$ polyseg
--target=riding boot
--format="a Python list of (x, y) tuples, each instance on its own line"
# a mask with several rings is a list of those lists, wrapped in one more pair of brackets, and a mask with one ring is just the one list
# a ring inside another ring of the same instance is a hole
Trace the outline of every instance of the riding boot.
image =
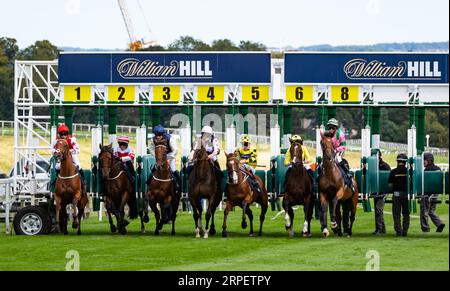
[(147, 185), (150, 185), (155, 171), (156, 171), (156, 169), (155, 165), (152, 165), (151, 169), (150, 174), (146, 182)]
[(250, 176), (250, 181), (252, 185), (252, 189), (259, 194), (258, 195), (259, 197), (261, 194), (261, 190), (259, 184), (256, 179), (255, 175), (251, 172), (249, 172)]
[(56, 183), (56, 179), (57, 180), (60, 173), (60, 170), (55, 169), (56, 177), (55, 178), (52, 182), (52, 186), (55, 187)]
[(177, 194), (181, 194), (181, 177), (179, 171), (174, 171), (173, 173), (172, 171), (173, 178), (174, 176), (175, 185), (175, 189)]
[(81, 183), (82, 192), (82, 196), (85, 196), (86, 192), (85, 194), (85, 183), (84, 179), (85, 179), (84, 175), (84, 171), (80, 168), (79, 170), (79, 174)]
[(340, 162), (340, 165), (344, 171), (346, 175), (345, 180), (345, 184), (347, 184), (351, 189), (354, 194), (355, 190), (352, 179), (353, 177), (351, 173), (350, 172), (349, 166), (347, 162), (343, 160), (343, 161)]

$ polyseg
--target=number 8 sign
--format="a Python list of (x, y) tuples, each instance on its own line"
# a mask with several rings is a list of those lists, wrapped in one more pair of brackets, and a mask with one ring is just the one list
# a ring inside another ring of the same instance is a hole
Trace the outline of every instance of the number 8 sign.
[(359, 94), (359, 86), (332, 86), (331, 89), (331, 98), (333, 103), (356, 103), (360, 101)]

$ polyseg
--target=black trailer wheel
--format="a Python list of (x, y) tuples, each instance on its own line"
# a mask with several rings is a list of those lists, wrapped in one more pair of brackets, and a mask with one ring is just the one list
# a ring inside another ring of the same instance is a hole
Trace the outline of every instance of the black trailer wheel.
[(18, 211), (14, 217), (13, 224), (16, 235), (27, 235), (48, 234), (51, 229), (51, 219), (49, 214), (46, 208), (39, 206), (28, 206)]

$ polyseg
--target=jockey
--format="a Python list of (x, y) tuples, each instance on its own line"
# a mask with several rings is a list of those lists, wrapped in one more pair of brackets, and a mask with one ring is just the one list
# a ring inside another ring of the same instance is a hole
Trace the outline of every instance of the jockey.
[[(154, 137), (150, 141), (150, 145), (149, 147), (151, 155), (155, 156), (155, 142), (158, 142), (164, 140), (165, 144), (167, 148), (167, 158), (170, 164), (171, 173), (175, 179), (177, 186), (177, 191), (180, 191), (181, 180), (179, 172), (176, 167), (176, 158), (178, 150), (176, 139), (171, 136), (162, 125), (157, 125), (154, 129)], [(152, 173), (156, 172), (156, 168), (152, 168)]]
[[(72, 156), (72, 160), (79, 174), (81, 182), (82, 190), (82, 194), (85, 195), (84, 188), (84, 173), (81, 167), (80, 162), (78, 158), (78, 154), (80, 154), (80, 149), (79, 145), (76, 140), (76, 138), (69, 135), (69, 128), (64, 124), (60, 124), (57, 130), (58, 135), (57, 139), (54, 140), (52, 144), (52, 150), (51, 152), (53, 156), (56, 152), (56, 146), (58, 139), (65, 139), (68, 143), (70, 152)], [(61, 165), (59, 161), (55, 165), (56, 174), (59, 176)], [(53, 182), (53, 186), (56, 182), (56, 178)]]
[(117, 138), (118, 145), (119, 146), (114, 148), (114, 156), (121, 159), (122, 163), (122, 167), (125, 171), (131, 183), (133, 184), (135, 180), (135, 172), (133, 163), (135, 156), (134, 152), (133, 151), (129, 146), (129, 138), (126, 136), (121, 136)]
[(355, 191), (354, 186), (352, 180), (352, 176), (350, 172), (349, 165), (347, 160), (343, 158), (345, 152), (346, 146), (346, 141), (345, 136), (338, 127), (338, 122), (335, 118), (331, 118), (327, 123), (326, 127), (328, 136), (332, 136), (332, 140), (335, 151), (335, 160), (338, 165), (342, 168), (345, 174), (344, 178), (347, 185), (350, 186), (353, 192)]
[(257, 150), (250, 147), (251, 143), (251, 139), (249, 135), (243, 135), (241, 138), (242, 147), (235, 150), (235, 154), (239, 161), (241, 166), (246, 172), (250, 174), (250, 184), (253, 190), (260, 194), (261, 192), (259, 185), (255, 178), (256, 169), (257, 163)]
[[(302, 160), (304, 168), (306, 169), (311, 177), (312, 179), (313, 175), (313, 172), (310, 165), (311, 161), (311, 157), (307, 148), (303, 144), (303, 140), (300, 135), (293, 135), (290, 139), (290, 143), (297, 143), (301, 145), (302, 151)], [(289, 150), (288, 150), (285, 157), (284, 165), (288, 168), (286, 172), (286, 177), (287, 177), (290, 171), (292, 166), (291, 161), (292, 163), (292, 158)]]
[[(192, 165), (194, 156), (195, 151), (203, 146), (206, 150), (208, 155), (208, 159), (213, 162), (215, 169), (216, 179), (220, 182), (223, 176), (218, 160), (218, 156), (220, 153), (220, 145), (218, 140), (213, 133), (213, 129), (209, 126), (204, 126), (201, 133), (201, 137), (194, 142), (193, 148), (189, 156), (189, 164)], [(191, 165), (188, 169), (188, 176), (192, 168)]]

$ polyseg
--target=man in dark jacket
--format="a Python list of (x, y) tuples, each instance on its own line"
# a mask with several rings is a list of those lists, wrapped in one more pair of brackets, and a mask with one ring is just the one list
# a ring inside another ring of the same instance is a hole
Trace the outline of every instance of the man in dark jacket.
[[(437, 194), (423, 195), (420, 202), (420, 216), (421, 228), (423, 232), (430, 232), (430, 228), (428, 222), (428, 217), (430, 217), (433, 224), (437, 227), (436, 232), (442, 232), (445, 227), (444, 223), (439, 217), (436, 213), (436, 204), (438, 192)], [(429, 153), (424, 153), (424, 165), (425, 171), (442, 171), (439, 167), (434, 164), (434, 158), (433, 154)]]
[[(408, 158), (404, 153), (400, 153), (397, 157), (397, 168), (392, 170), (388, 179), (388, 183), (390, 188), (393, 192), (393, 207), (392, 205), (393, 212), (394, 228), (396, 232), (397, 236), (406, 236), (409, 228), (410, 222), (410, 215), (408, 199), (407, 187), (408, 175), (406, 165)], [(403, 213), (403, 224), (402, 226), (401, 216)]]
[[(376, 228), (374, 232), (371, 234), (376, 235), (386, 234), (386, 231), (383, 214), (385, 202), (387, 194), (388, 193), (380, 193), (374, 198), (375, 210), (375, 224)], [(391, 171), (391, 167), (382, 159), (382, 155), (380, 150), (378, 150), (379, 164), (379, 170), (384, 171)]]

